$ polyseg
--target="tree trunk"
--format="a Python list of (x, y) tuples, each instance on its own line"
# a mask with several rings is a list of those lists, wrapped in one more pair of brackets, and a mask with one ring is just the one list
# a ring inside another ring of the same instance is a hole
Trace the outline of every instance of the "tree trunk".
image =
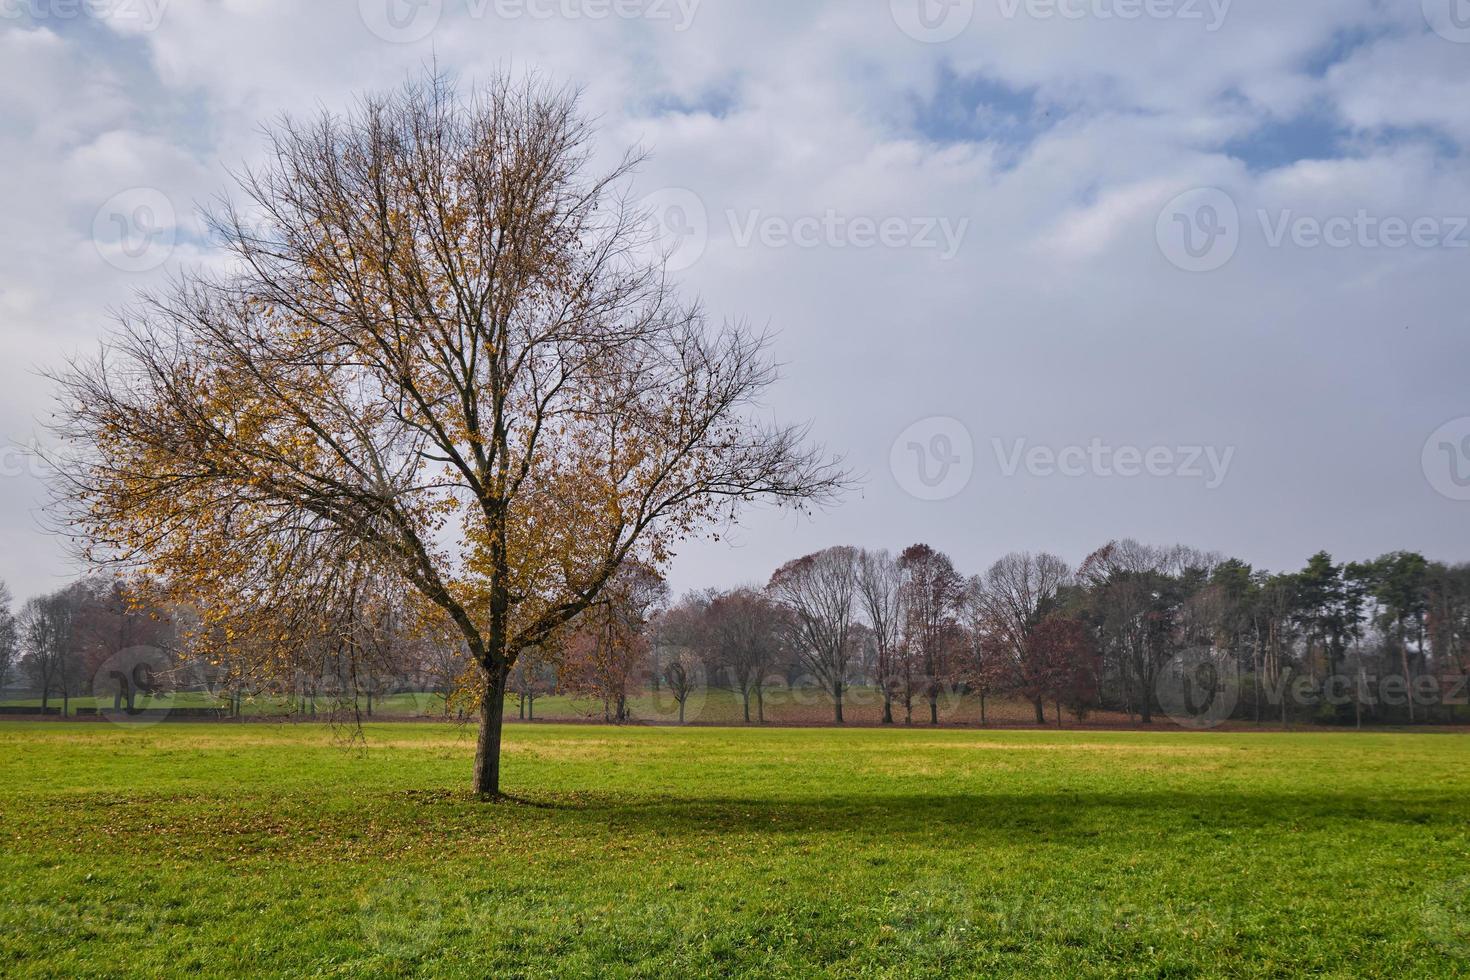
[(751, 720), (750, 709), (750, 689), (747, 685), (743, 691), (743, 716), (745, 724), (749, 724)]
[(837, 724), (843, 724), (844, 720), (843, 715), (843, 683), (839, 680), (833, 682), (834, 712), (834, 722)]
[(982, 691), (980, 694), (980, 700), (981, 722), (982, 727), (988, 727), (986, 700), (986, 693)]
[(763, 687), (759, 683), (756, 688), (757, 714), (758, 724), (764, 724), (763, 701)]
[(500, 755), (505, 697), (509, 670), (503, 667), (483, 669), (485, 692), (482, 699), (479, 735), (474, 767), (474, 792), (483, 799), (495, 800), (500, 798)]
[(1033, 705), (1035, 712), (1035, 716), (1037, 724), (1044, 726), (1046, 722), (1043, 699), (1037, 698), (1033, 701)]
[(1399, 628), (1401, 655), (1403, 669), (1408, 695), (1407, 699), (1408, 719), (1411, 725), (1415, 723), (1414, 699), (1413, 687), (1408, 652), (1406, 631), (1402, 619), (1400, 619)]
[(1361, 663), (1361, 654), (1358, 655), (1359, 665), (1358, 675), (1355, 679), (1354, 703), (1355, 713), (1355, 728), (1360, 731), (1362, 727), (1362, 699), (1365, 685)]
[(939, 721), (937, 707), (937, 683), (931, 679), (928, 695), (928, 700), (930, 712), (931, 725), (938, 725)]

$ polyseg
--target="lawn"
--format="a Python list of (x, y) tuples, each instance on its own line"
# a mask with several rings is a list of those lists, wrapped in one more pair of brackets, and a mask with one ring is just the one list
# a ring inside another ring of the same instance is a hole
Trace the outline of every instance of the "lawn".
[(359, 741), (321, 725), (170, 724), (131, 730), (103, 723), (0, 723), (0, 975), (142, 975), (717, 976), (737, 972), (780, 975), (1279, 976), (1294, 974), (1397, 977), (1470, 975), (1470, 739), (1450, 734), (1287, 734), (668, 728), (513, 726), (507, 733), (506, 787), (520, 803), (481, 805), (467, 796), (472, 733), (440, 724), (371, 725)]

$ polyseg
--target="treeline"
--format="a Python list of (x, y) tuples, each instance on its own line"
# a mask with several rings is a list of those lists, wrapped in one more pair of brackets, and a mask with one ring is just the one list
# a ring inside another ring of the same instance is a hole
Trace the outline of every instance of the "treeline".
[[(1404, 724), (1456, 722), (1467, 695), (1470, 565), (1445, 565), (1405, 551), (1345, 564), (1319, 552), (1299, 572), (1275, 573), (1189, 547), (1153, 547), (1125, 539), (1098, 549), (1075, 568), (1050, 554), (1011, 553), (979, 575), (964, 575), (943, 552), (919, 543), (898, 553), (837, 546), (788, 562), (762, 584), (672, 598), (663, 577), (643, 565), (625, 565), (601, 599), (544, 648), (523, 651), (509, 679), (514, 711), (530, 720), (543, 696), (566, 695), (582, 715), (612, 722), (685, 719), (686, 706), (712, 688), (733, 691), (747, 723), (764, 723), (773, 691), (819, 692), (836, 724), (860, 696), (866, 716), (888, 723), (989, 723), (995, 699), (1026, 703), (1037, 724), (1100, 712), (1149, 724), (1162, 714), (1189, 725), (1228, 721)], [(275, 640), (251, 633), (226, 636), (189, 610), (149, 602), (147, 583), (89, 579), (12, 609), (10, 593), (0, 584), (0, 691), (26, 687), (47, 705), (89, 695), (131, 705), (136, 694), (183, 690), (206, 691), (238, 713), (243, 702), (268, 698), (292, 711), (373, 714), (375, 703), (396, 691), (438, 692), (448, 713), (469, 714), (479, 698), (472, 661), (454, 633), (417, 613), (407, 595), (367, 577), (311, 622), (280, 628)]]
[[(1297, 572), (1275, 573), (1189, 547), (1153, 547), (1126, 539), (1101, 547), (1074, 569), (1053, 554), (1008, 554), (980, 575), (965, 576), (943, 552), (919, 543), (897, 554), (849, 547), (830, 548), (789, 562), (764, 585), (691, 594), (662, 611), (647, 585), (633, 602), (613, 597), (575, 631), (563, 656), (525, 660), (528, 671), (513, 688), (526, 699), (556, 688), (584, 690), (600, 698), (608, 720), (625, 720), (628, 691), (642, 684), (665, 688), (682, 709), (688, 688), (714, 684), (739, 694), (747, 721), (763, 721), (763, 694), (772, 685), (817, 685), (825, 691), (837, 724), (854, 689), (881, 700), (882, 722), (988, 721), (987, 704), (996, 697), (1025, 700), (1039, 725), (1066, 712), (1079, 720), (1101, 709), (1147, 724), (1162, 714), (1185, 724), (1211, 725), (1230, 720), (1372, 724), (1450, 723), (1465, 700), (1470, 626), (1470, 565), (1445, 565), (1406, 551), (1368, 561), (1339, 563), (1323, 551)], [(954, 706), (957, 692), (977, 707), (973, 718), (941, 718), (941, 706)]]
[(202, 705), (218, 706), (237, 716), (246, 702), (263, 702), (276, 713), (373, 715), (376, 700), (399, 691), (437, 692), (450, 704), (468, 664), (459, 646), (410, 621), (410, 611), (401, 597), (382, 589), (364, 588), (311, 623), (296, 623), (290, 647), (273, 644), (264, 633), (228, 637), (191, 607), (160, 601), (148, 580), (96, 576), (29, 600), (16, 610), (12, 592), (0, 582), (0, 695), (28, 694), (44, 713), (53, 708), (70, 715), (76, 698), (124, 711), (160, 710), (177, 693), (202, 695)]
[(44, 709), (58, 702), (65, 712), (72, 698), (94, 695), (95, 679), (107, 672), (107, 662), (128, 658), (138, 649), (158, 650), (165, 662), (177, 653), (178, 645), (174, 620), (165, 610), (141, 608), (131, 601), (122, 582), (101, 578), (88, 578), (46, 595), (31, 598), (16, 610), (10, 588), (0, 582), (0, 691), (22, 686), (37, 694)]

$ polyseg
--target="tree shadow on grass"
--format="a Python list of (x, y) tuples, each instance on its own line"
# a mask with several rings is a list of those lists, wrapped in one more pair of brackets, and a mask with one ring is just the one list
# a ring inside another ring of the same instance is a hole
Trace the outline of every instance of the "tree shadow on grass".
[[(834, 795), (817, 798), (770, 798), (643, 796), (611, 794), (541, 795), (514, 799), (515, 804), (539, 811), (567, 826), (635, 832), (772, 834), (871, 833), (887, 836), (927, 836), (936, 831), (1019, 837), (1064, 836), (1082, 839), (1138, 831), (1202, 830), (1247, 831), (1270, 828), (1309, 830), (1326, 822), (1442, 827), (1462, 835), (1470, 831), (1470, 802), (1454, 795), (1427, 793), (1389, 798), (1344, 794), (1263, 794), (1235, 795), (1171, 792), (1105, 794), (1053, 792), (1040, 794), (968, 794)], [(495, 821), (497, 807), (485, 811), (482, 818)]]

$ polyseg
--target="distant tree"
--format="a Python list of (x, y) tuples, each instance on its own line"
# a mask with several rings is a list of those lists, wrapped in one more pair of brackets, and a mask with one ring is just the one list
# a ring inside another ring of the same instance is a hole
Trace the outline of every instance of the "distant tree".
[[(1462, 681), (1470, 671), (1470, 564), (1447, 565), (1433, 562), (1428, 570), (1426, 628), (1435, 671), (1442, 680), (1442, 690), (1463, 689)], [(1448, 712), (1453, 717), (1453, 707)]]
[(646, 565), (625, 565), (596, 602), (573, 623), (560, 665), (566, 686), (601, 703), (604, 721), (622, 723), (631, 720), (628, 698), (633, 684), (647, 663), (651, 641), (648, 628), (650, 619), (668, 598), (668, 587), (661, 575)]
[(964, 662), (960, 674), (968, 690), (978, 695), (980, 707), (980, 724), (988, 725), (987, 701), (996, 691), (1005, 688), (1008, 677), (1007, 664), (1009, 659), (1005, 651), (1002, 631), (990, 629), (983, 579), (979, 576), (973, 576), (965, 584), (959, 608), (959, 617), (964, 653)]
[(931, 725), (938, 725), (938, 698), (942, 680), (947, 674), (957, 628), (956, 614), (963, 596), (964, 581), (955, 570), (949, 557), (925, 544), (916, 544), (904, 550), (898, 560), (902, 576), (904, 635), (916, 653), (922, 670), (923, 692), (928, 704)]
[(1061, 558), (1047, 554), (1013, 553), (997, 561), (984, 577), (982, 595), (987, 639), (1010, 687), (1032, 702), (1037, 724), (1046, 724), (1042, 677), (1047, 665), (1036, 658), (1036, 649), (1030, 642), (1032, 631), (1057, 609), (1059, 593), (1069, 580), (1069, 568)]
[(520, 720), (535, 720), (535, 702), (556, 689), (556, 676), (554, 667), (549, 658), (539, 649), (524, 651), (511, 675), (511, 691), (517, 697)]
[(704, 668), (702, 660), (696, 652), (688, 648), (679, 648), (664, 664), (662, 674), (667, 689), (678, 705), (678, 724), (685, 724), (686, 703), (702, 682)]
[(1080, 721), (1096, 705), (1098, 693), (1098, 655), (1085, 623), (1073, 617), (1057, 614), (1045, 618), (1033, 628), (1027, 638), (1029, 650), (1028, 658), (1033, 665), (1027, 676), (1028, 686), (1021, 691), (1028, 699), (1050, 701), (1055, 705), (1058, 726), (1062, 725), (1061, 710), (1064, 705)]
[(1220, 563), (1216, 557), (1185, 547), (1160, 548), (1125, 540), (1110, 543), (1092, 554), (1080, 566), (1077, 578), (1086, 590), (1090, 612), (1104, 655), (1114, 664), (1123, 681), (1128, 713), (1137, 712), (1143, 723), (1152, 724), (1155, 692), (1159, 676), (1168, 663), (1192, 644), (1213, 643), (1218, 616), (1193, 605)]
[[(1417, 632), (1419, 652), (1423, 656), (1425, 619), (1428, 609), (1427, 592), (1428, 564), (1423, 556), (1413, 552), (1396, 552), (1382, 556), (1371, 563), (1371, 588), (1382, 609), (1381, 623), (1393, 638), (1397, 649), (1406, 686), (1413, 692), (1414, 672), (1411, 663), (1409, 638), (1411, 627)], [(1407, 700), (1408, 721), (1412, 724), (1415, 720), (1415, 699), (1411, 692)]]
[(0, 695), (11, 681), (20, 657), (20, 639), (16, 619), (12, 609), (13, 596), (7, 584), (0, 580)]
[(712, 596), (704, 610), (705, 643), (713, 661), (722, 668), (741, 697), (744, 721), (749, 724), (752, 719), (751, 708), (754, 701), (756, 723), (764, 723), (764, 689), (767, 678), (781, 658), (790, 632), (786, 611), (756, 589), (745, 587)]
[(858, 555), (855, 547), (837, 546), (789, 562), (775, 573), (767, 589), (774, 599), (786, 607), (791, 616), (792, 644), (801, 664), (815, 676), (831, 694), (835, 724), (843, 723), (843, 700), (852, 650), (851, 637), (858, 587)]
[(882, 724), (893, 724), (892, 708), (895, 692), (901, 683), (906, 693), (911, 687), (905, 678), (908, 673), (904, 638), (903, 571), (896, 559), (886, 550), (875, 551), (863, 550), (858, 554), (858, 601), (875, 649), (875, 678), (883, 699)]
[(1296, 575), (1297, 590), (1295, 616), (1307, 645), (1306, 653), (1307, 667), (1315, 675), (1318, 665), (1329, 681), (1339, 673), (1346, 650), (1349, 627), (1344, 606), (1345, 593), (1341, 566), (1334, 563), (1330, 554), (1323, 551), (1312, 556), (1305, 568)]
[(65, 704), (70, 698), (75, 675), (81, 671), (73, 640), (75, 606), (66, 589), (56, 593), (31, 599), (23, 606), (18, 623), (23, 653), (22, 666), (40, 691), (43, 711), (49, 707), (51, 694), (60, 694)]

